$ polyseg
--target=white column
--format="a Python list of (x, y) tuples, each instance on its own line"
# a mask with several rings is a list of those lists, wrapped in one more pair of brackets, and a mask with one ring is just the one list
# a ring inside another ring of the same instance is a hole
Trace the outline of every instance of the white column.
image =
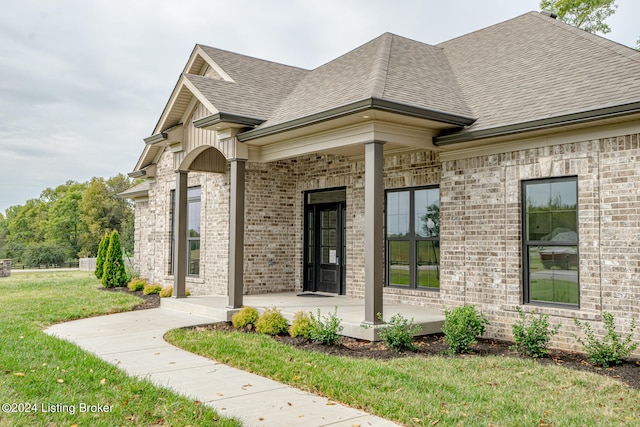
[(365, 144), (365, 317), (363, 323), (369, 325), (382, 323), (378, 320), (377, 314), (383, 315), (383, 284), (384, 280), (383, 249), (384, 245), (383, 224), (384, 191), (383, 180), (383, 141), (372, 141)]

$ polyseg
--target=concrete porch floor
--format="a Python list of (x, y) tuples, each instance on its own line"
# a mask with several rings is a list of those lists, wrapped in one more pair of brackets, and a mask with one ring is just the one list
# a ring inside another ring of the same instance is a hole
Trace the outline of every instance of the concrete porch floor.
[[(364, 328), (361, 323), (364, 319), (364, 300), (349, 298), (345, 296), (301, 296), (297, 293), (275, 293), (243, 296), (244, 305), (254, 307), (260, 312), (267, 308), (276, 307), (290, 322), (297, 311), (313, 312), (314, 316), (319, 308), (322, 316), (333, 313), (337, 306), (337, 315), (340, 319), (343, 327), (342, 335), (355, 338), (373, 341), (379, 339), (375, 328)], [(226, 308), (228, 300), (227, 296), (191, 296), (186, 298), (161, 298), (161, 307), (172, 310), (204, 316), (220, 321), (231, 321), (231, 316), (239, 310)], [(441, 332), (441, 328), (444, 322), (444, 314), (439, 310), (416, 306), (396, 304), (385, 304), (383, 308), (385, 320), (398, 313), (408, 319), (412, 319), (423, 328), (417, 335), (423, 335)]]

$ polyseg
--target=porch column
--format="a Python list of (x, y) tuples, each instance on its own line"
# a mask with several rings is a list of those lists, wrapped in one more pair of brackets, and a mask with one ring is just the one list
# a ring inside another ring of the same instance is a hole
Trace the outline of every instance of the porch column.
[(383, 258), (383, 247), (384, 243), (383, 228), (383, 208), (384, 204), (383, 171), (383, 141), (372, 141), (365, 144), (365, 318), (363, 323), (369, 325), (382, 323), (377, 318), (378, 313), (383, 314), (383, 283), (384, 279)]
[(230, 162), (230, 202), (229, 225), (229, 282), (228, 297), (229, 299), (227, 308), (240, 308), (243, 304), (243, 277), (244, 255), (244, 221), (245, 179), (245, 166), (246, 160), (242, 159), (232, 159)]
[(173, 259), (173, 272), (174, 276), (173, 295), (174, 298), (182, 298), (186, 297), (185, 290), (185, 281), (187, 273), (187, 219), (188, 215), (187, 208), (187, 185), (188, 171), (176, 170), (176, 184), (174, 204), (174, 227), (173, 234), (174, 238)]

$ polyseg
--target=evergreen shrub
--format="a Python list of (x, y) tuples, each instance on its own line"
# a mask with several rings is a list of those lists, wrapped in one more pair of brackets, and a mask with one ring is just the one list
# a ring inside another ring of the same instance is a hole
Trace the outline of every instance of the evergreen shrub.
[(630, 329), (628, 334), (623, 340), (622, 336), (615, 331), (614, 318), (613, 314), (608, 312), (603, 312), (602, 317), (606, 333), (602, 339), (597, 338), (590, 324), (582, 322), (574, 317), (574, 322), (582, 331), (585, 335), (585, 340), (575, 335), (576, 340), (582, 345), (587, 357), (590, 362), (605, 368), (614, 365), (620, 364), (632, 354), (638, 347), (638, 343), (631, 340), (636, 326), (636, 320), (634, 316), (631, 320)]
[(312, 314), (314, 313), (310, 313), (311, 327), (309, 335), (311, 340), (314, 342), (327, 345), (334, 345), (340, 342), (343, 327), (341, 324), (341, 319), (337, 317), (337, 306), (333, 313), (326, 316), (322, 316), (319, 307), (317, 311), (317, 317)]
[(110, 235), (106, 231), (100, 242), (96, 260), (96, 265), (95, 274), (98, 279), (102, 279), (103, 274), (104, 270), (104, 263), (110, 240)]
[(240, 329), (245, 328), (250, 329), (254, 327), (259, 317), (258, 311), (254, 307), (245, 306), (240, 309), (240, 311), (232, 316), (232, 323), (235, 328)]
[(142, 278), (133, 278), (127, 285), (129, 291), (134, 292), (138, 291), (143, 290), (145, 285), (148, 284), (146, 280)]
[(311, 320), (308, 314), (304, 311), (300, 311), (295, 313), (289, 331), (291, 337), (295, 337), (300, 336), (308, 339), (310, 338), (311, 324)]
[(162, 289), (162, 286), (158, 284), (145, 284), (143, 290), (143, 295), (159, 294)]
[(125, 286), (128, 280), (125, 270), (122, 251), (119, 234), (117, 230), (113, 230), (110, 237), (109, 244), (103, 268), (102, 284), (106, 287), (109, 288)]
[(445, 321), (442, 329), (450, 354), (465, 353), (470, 351), (472, 345), (477, 343), (476, 337), (481, 336), (485, 333), (485, 326), (488, 322), (484, 315), (478, 311), (475, 305), (458, 306), (450, 310), (445, 310)]
[(287, 332), (288, 322), (277, 308), (273, 307), (263, 312), (255, 324), (256, 332), (271, 335), (279, 335)]
[[(378, 327), (379, 338), (391, 349), (397, 352), (405, 350), (414, 351), (417, 349), (413, 342), (414, 335), (421, 331), (421, 326), (415, 323), (413, 318), (409, 320), (400, 314), (396, 314), (390, 318), (388, 322)], [(383, 321), (382, 315), (378, 312), (378, 319)]]
[(522, 354), (535, 358), (543, 357), (548, 354), (547, 345), (553, 335), (557, 333), (561, 325), (557, 324), (554, 328), (550, 328), (548, 320), (548, 315), (540, 313), (537, 317), (532, 309), (529, 315), (523, 312), (521, 308), (517, 307), (519, 318), (512, 326), (515, 344), (512, 348)]

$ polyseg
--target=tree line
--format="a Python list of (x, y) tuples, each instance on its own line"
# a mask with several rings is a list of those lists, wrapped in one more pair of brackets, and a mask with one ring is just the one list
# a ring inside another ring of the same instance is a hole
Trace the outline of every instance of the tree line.
[(24, 205), (10, 206), (4, 214), (0, 213), (0, 258), (11, 258), (15, 264), (39, 265), (46, 264), (58, 264), (83, 257), (96, 256), (99, 244), (106, 231), (116, 230), (121, 234), (124, 252), (129, 254), (133, 253), (134, 209), (131, 201), (117, 195), (133, 186), (134, 182), (127, 175), (119, 174), (107, 179), (95, 177), (84, 183), (69, 181), (56, 187), (44, 189), (38, 198), (27, 200)]

